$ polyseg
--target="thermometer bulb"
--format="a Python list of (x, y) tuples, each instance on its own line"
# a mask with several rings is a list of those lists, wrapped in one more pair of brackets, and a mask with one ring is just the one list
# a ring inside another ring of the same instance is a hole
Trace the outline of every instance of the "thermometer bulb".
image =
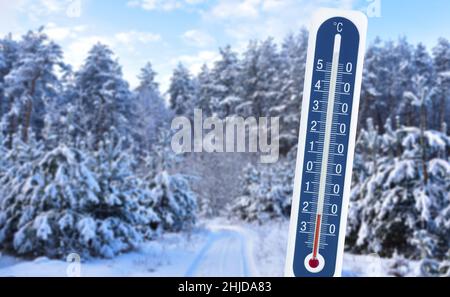
[(317, 258), (313, 258), (309, 260), (309, 264), (310, 268), (313, 268), (314, 269), (318, 267), (320, 263), (318, 259)]

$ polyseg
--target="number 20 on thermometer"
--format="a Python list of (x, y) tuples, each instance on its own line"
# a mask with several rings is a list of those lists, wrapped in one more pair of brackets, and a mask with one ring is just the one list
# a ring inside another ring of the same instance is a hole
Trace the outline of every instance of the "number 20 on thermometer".
[(310, 32), (307, 60), (295, 181), (285, 274), (289, 276), (308, 277), (329, 277), (341, 275), (347, 216), (360, 94), (367, 25), (367, 17), (359, 12), (322, 9), (315, 14)]

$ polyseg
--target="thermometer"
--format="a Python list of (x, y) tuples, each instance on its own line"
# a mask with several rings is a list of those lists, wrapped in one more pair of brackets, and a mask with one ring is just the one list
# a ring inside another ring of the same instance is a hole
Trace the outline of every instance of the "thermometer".
[(356, 133), (367, 25), (367, 17), (360, 12), (329, 9), (320, 9), (313, 19), (313, 23), (310, 31), (305, 80), (294, 192), (293, 197), (287, 258), (285, 272), (287, 276), (310, 277), (329, 277), (341, 275), (347, 216)]

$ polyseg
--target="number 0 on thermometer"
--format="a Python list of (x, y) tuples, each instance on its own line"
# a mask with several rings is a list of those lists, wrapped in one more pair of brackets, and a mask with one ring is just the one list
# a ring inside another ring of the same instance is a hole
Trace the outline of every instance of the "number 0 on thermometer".
[(322, 9), (314, 17), (310, 32), (302, 110), (299, 144), (289, 238), (286, 269), (286, 276), (310, 277), (319, 276), (329, 277), (341, 275), (345, 235), (356, 133), (367, 25), (367, 17), (359, 12)]

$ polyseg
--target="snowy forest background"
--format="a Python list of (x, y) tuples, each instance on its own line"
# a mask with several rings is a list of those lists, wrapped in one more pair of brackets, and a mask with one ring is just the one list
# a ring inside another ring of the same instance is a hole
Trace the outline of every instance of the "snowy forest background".
[[(194, 76), (180, 63), (174, 71), (167, 94), (161, 94), (151, 62), (142, 67), (139, 87), (132, 90), (123, 78), (119, 62), (107, 46), (98, 43), (89, 52), (83, 66), (77, 72), (65, 63), (61, 48), (47, 37), (44, 29), (29, 32), (18, 41), (7, 35), (0, 42), (0, 252), (28, 259), (40, 257), (63, 259), (71, 252), (79, 253), (84, 258), (110, 258), (137, 249), (142, 242), (157, 241), (164, 234), (171, 232), (191, 232), (199, 220), (221, 217), (231, 221), (267, 225), (275, 221), (287, 221), (290, 211), (307, 45), (307, 32), (303, 30), (289, 36), (279, 45), (272, 39), (250, 42), (242, 56), (229, 47), (220, 48), (220, 59), (210, 68), (204, 66), (198, 76)], [(395, 41), (376, 40), (368, 47), (364, 72), (358, 135), (346, 248), (352, 254), (376, 253), (382, 257), (397, 259), (393, 265), (394, 275), (403, 275), (406, 261), (420, 261), (422, 275), (450, 275), (450, 138), (448, 128), (450, 121), (450, 42), (442, 37), (432, 50), (401, 38)], [(258, 164), (258, 156), (248, 154), (197, 154), (173, 155), (170, 146), (171, 136), (170, 121), (176, 115), (192, 117), (194, 108), (201, 108), (205, 116), (280, 116), (280, 161), (270, 165)]]

